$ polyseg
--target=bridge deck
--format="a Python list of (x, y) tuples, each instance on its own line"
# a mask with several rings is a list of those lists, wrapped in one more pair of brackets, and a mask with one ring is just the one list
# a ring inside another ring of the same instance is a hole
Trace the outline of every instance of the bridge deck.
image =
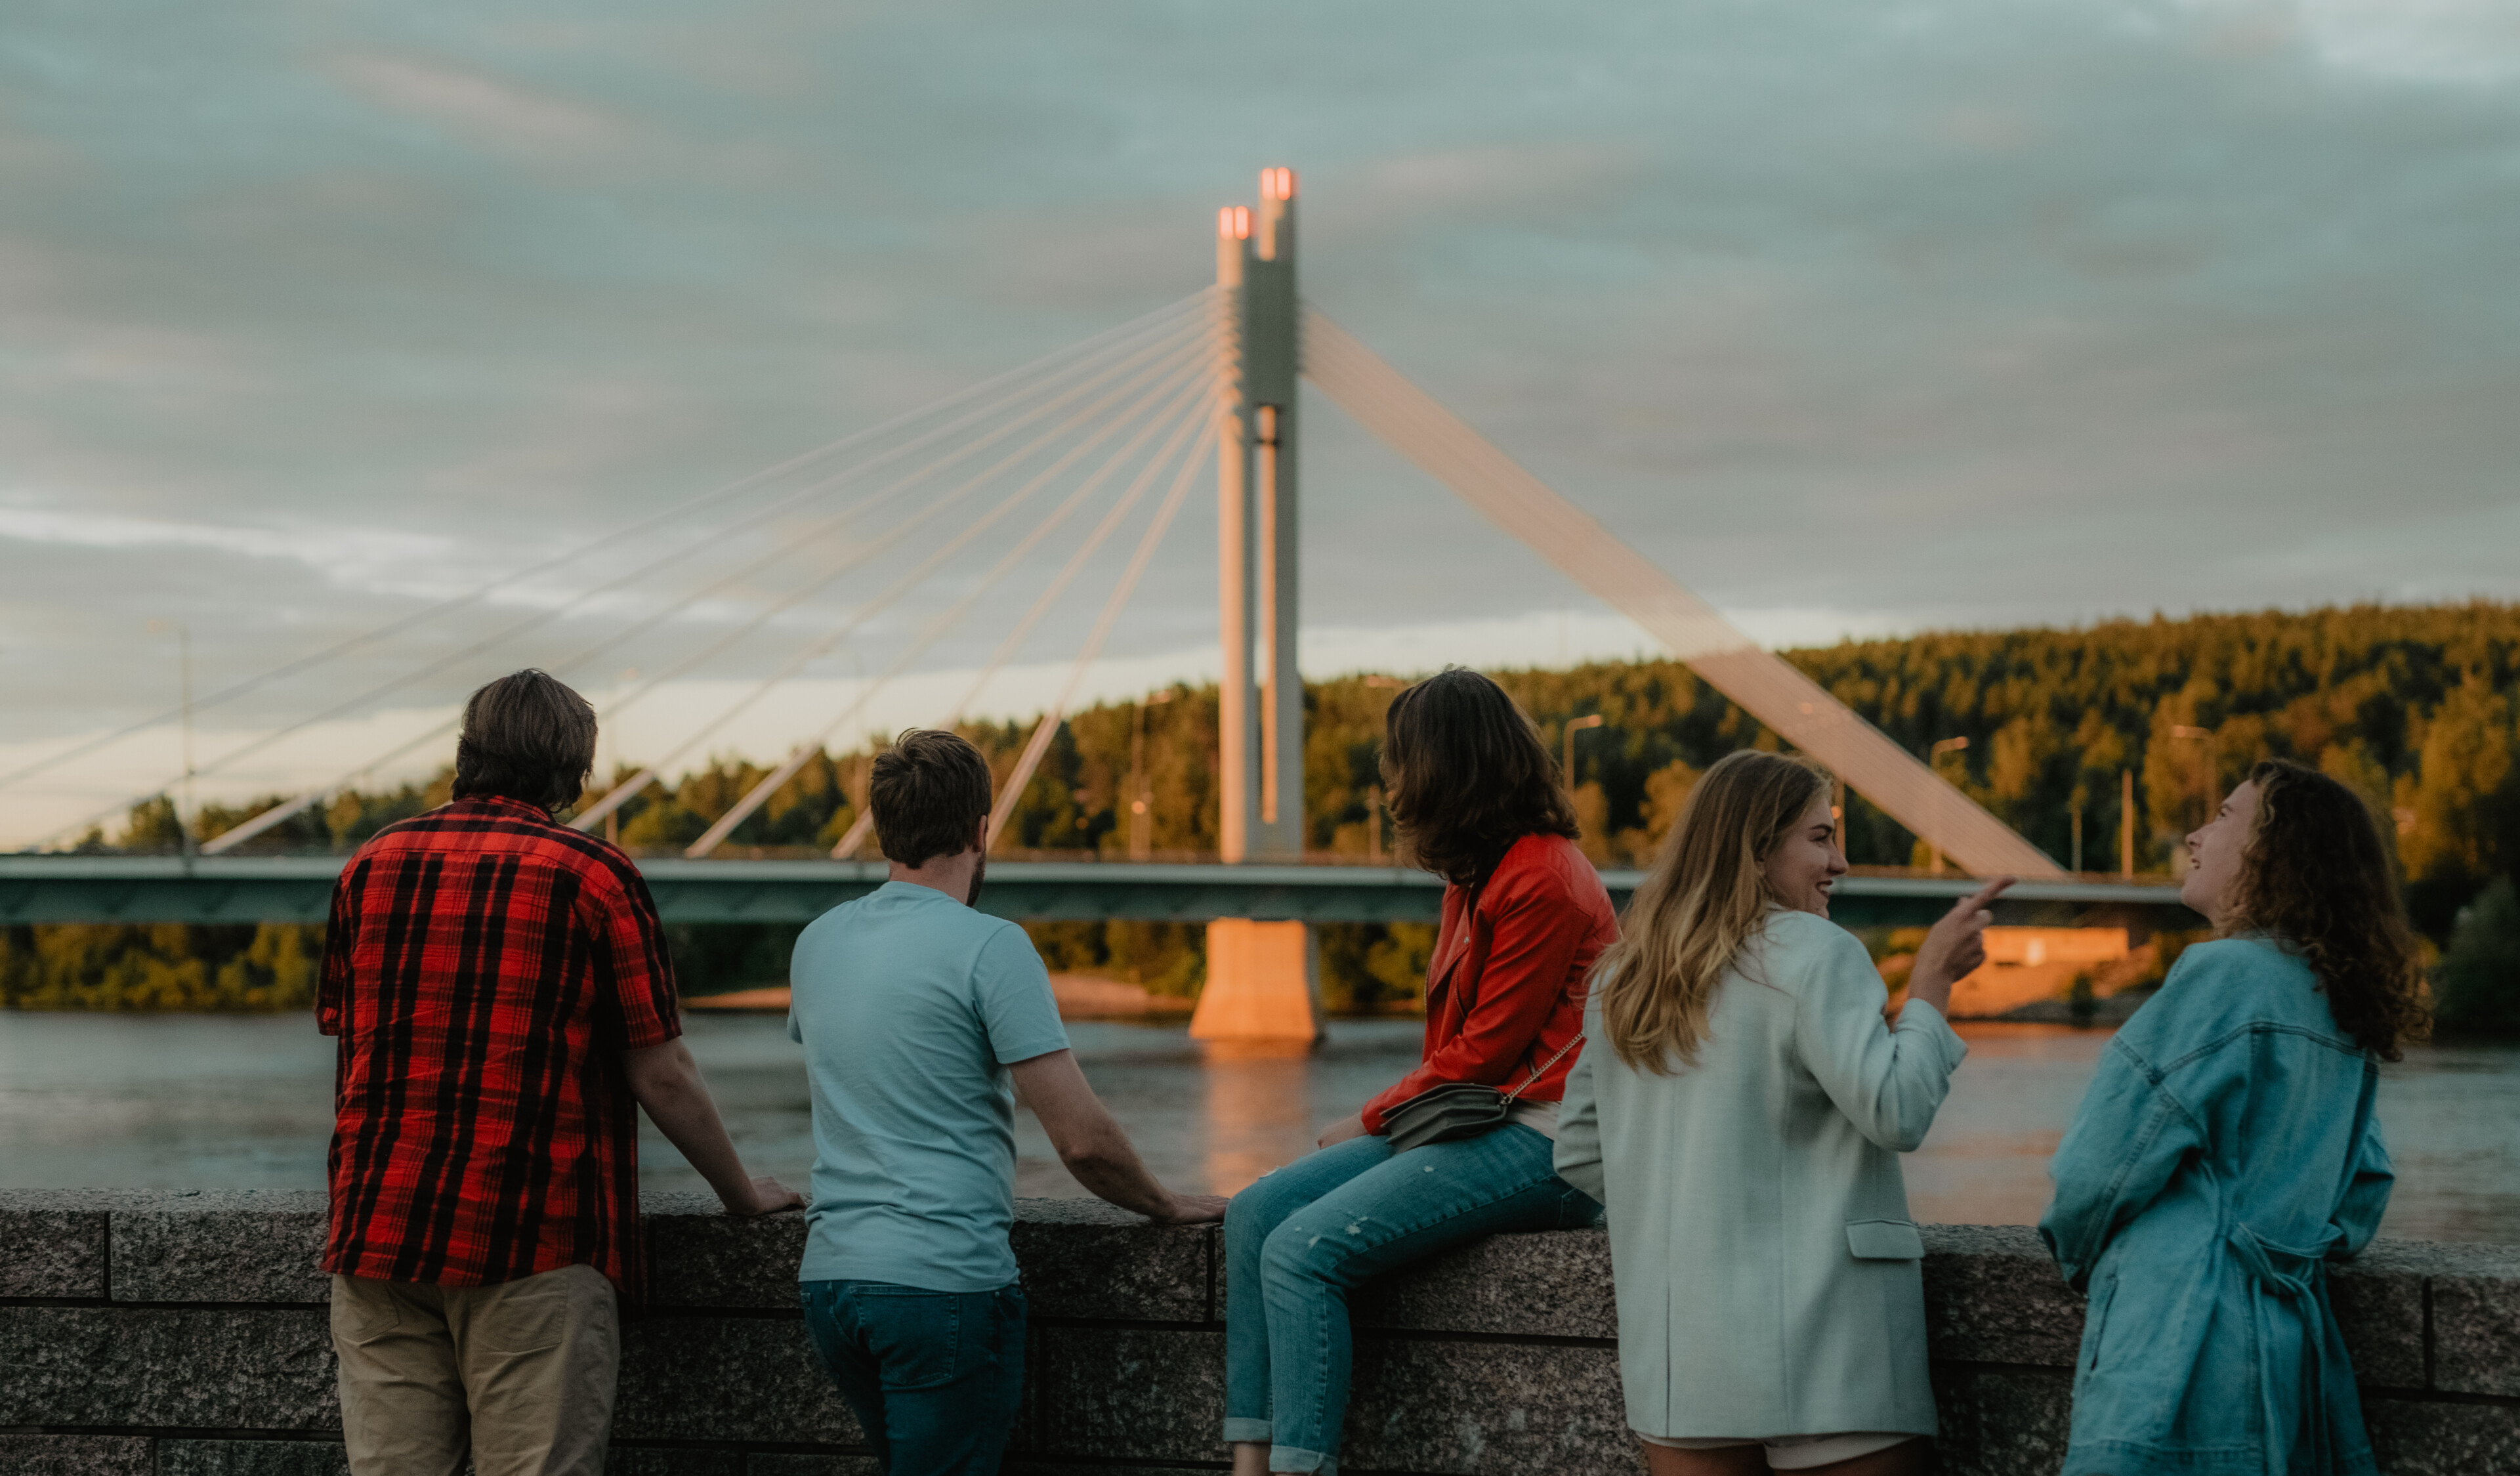
[[(1435, 920), (1442, 889), (1435, 877), (1408, 869), (1319, 865), (1010, 862), (990, 866), (982, 909), (1014, 919), (1126, 919), (1202, 921), (1224, 917), (1329, 922)], [(343, 857), (202, 858), (0, 856), (0, 924), (74, 922), (322, 922)], [(639, 863), (666, 921), (685, 923), (801, 923), (882, 883), (881, 862), (648, 859)], [(2179, 904), (2173, 884), (2081, 881), (2021, 883), (1999, 909), (1999, 922), (2015, 923), (2103, 922), (2150, 927), (2197, 927), (2202, 921)], [(1852, 926), (1926, 923), (1975, 886), (1967, 878), (1850, 876), (1839, 881), (1833, 917)], [(1612, 869), (1601, 876), (1622, 906), (1643, 873)]]

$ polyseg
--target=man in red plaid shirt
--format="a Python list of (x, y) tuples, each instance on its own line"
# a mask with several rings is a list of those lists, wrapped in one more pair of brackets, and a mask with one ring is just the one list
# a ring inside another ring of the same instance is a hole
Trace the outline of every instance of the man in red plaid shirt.
[(747, 1177), (680, 1035), (674, 977), (656, 914), (641, 874), (617, 848), (551, 820), (579, 794), (595, 755), (596, 716), (581, 696), (545, 673), (527, 669), (481, 688), (465, 707), (452, 804), (383, 828), (350, 860), (334, 894), (318, 1009), (320, 1028), (339, 1038), (336, 1132), (330, 1155), (331, 1224), (322, 1267), (333, 1275), (331, 1313), (348, 1454), (354, 1476), (458, 1476), (469, 1460), (480, 1476), (602, 1471), (619, 1362), (617, 1300), (639, 1287), (637, 1109), (646, 1111), (737, 1216), (801, 1207), (803, 1200), (772, 1180)]

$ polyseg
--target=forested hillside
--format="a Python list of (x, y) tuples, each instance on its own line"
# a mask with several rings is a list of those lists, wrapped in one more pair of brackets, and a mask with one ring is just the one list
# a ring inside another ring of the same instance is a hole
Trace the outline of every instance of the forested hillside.
[[(2520, 856), (2520, 605), (2482, 603), (2426, 607), (2369, 606), (2106, 623), (2083, 629), (1934, 634), (1787, 651), (1786, 657), (1920, 757), (1942, 744), (1939, 770), (2062, 863), (2072, 861), (2079, 814), (2084, 871), (2116, 871), (2125, 777), (2133, 777), (2137, 871), (2166, 875), (2180, 838), (2258, 757), (2276, 754), (2318, 766), (2363, 792), (2394, 832), (2418, 925), (2446, 941), (2462, 909)], [(1560, 749), (1568, 721), (1598, 713), (1602, 725), (1576, 733), (1576, 796), (1588, 850), (1604, 864), (1643, 865), (1701, 769), (1736, 746), (1775, 746), (1777, 738), (1675, 661), (1636, 661), (1498, 674)], [(1145, 839), (1158, 855), (1211, 853), (1215, 843), (1215, 691), (1178, 687), (1144, 701), (1102, 705), (1070, 716), (1016, 808), (1010, 849), (1127, 855), (1134, 802), (1148, 803)], [(1390, 842), (1379, 815), (1374, 754), (1381, 713), (1402, 681), (1361, 674), (1307, 685), (1306, 806), (1313, 848), (1361, 858)], [(728, 841), (728, 850), (829, 848), (855, 819), (869, 748), (815, 757)], [(1035, 930), (1056, 964), (1106, 969), (1179, 992), (1194, 988), (1199, 966), (1192, 929), (1063, 923)], [(632, 849), (669, 850), (695, 839), (767, 770), (729, 756), (623, 807), (617, 838)], [(1413, 989), (1423, 930), (1366, 928), (1325, 937), (1325, 967), (1339, 998), (1365, 1004)], [(430, 784), (341, 798), (257, 839), (252, 849), (349, 849), (383, 823), (444, 800), (444, 775)], [(677, 943), (698, 985), (760, 982), (783, 971), (786, 934), (746, 929), (681, 929)], [(0, 958), (0, 997), (79, 994), (23, 928)], [(1922, 860), (1913, 836), (1859, 800), (1849, 824), (1850, 858), (1860, 865), (1910, 865)], [(169, 850), (177, 836), (163, 801), (137, 809), (115, 847)], [(1004, 775), (1030, 735), (1021, 722), (967, 728)], [(253, 813), (205, 813), (207, 833)]]

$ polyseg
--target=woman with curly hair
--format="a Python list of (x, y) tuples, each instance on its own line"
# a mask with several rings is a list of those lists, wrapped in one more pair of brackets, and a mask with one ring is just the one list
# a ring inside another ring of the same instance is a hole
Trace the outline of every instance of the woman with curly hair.
[(2116, 1035), (2052, 1165), (2056, 1195), (2039, 1228), (2068, 1281), (2089, 1296), (2064, 1476), (2371, 1473), (2374, 1469), (2348, 1356), (2329, 1302), (2325, 1266), (2359, 1251), (2377, 1230), (2394, 1180), (2375, 1112), (2378, 1064), (2427, 1029), (2419, 967), (2379, 830), (2362, 800), (2340, 783), (2293, 763), (2262, 761), (2187, 843), (2191, 865), (2181, 897), (2217, 928), (2218, 940), (2186, 950), (2159, 992)]
[[(1528, 716), (1489, 677), (1457, 667), (1401, 692), (1387, 714), (1381, 769), (1404, 856), (1448, 881), (1428, 974), (1424, 1050), (1418, 1066), (1319, 1138), (1321, 1151), (1264, 1176), (1230, 1202), (1223, 1238), (1228, 1267), (1224, 1439), (1233, 1446), (1235, 1476), (1335, 1471), (1352, 1364), (1346, 1296), (1364, 1280), (1462, 1242), (1496, 1232), (1582, 1227), (1598, 1218), (1599, 1205), (1555, 1176), (1551, 1155), (1564, 1081), (1581, 1049), (1585, 975), (1616, 934), (1615, 914), (1598, 872), (1573, 842), (1578, 827), (1551, 753)], [(1459, 1123), (1421, 1143), (1403, 1105), (1430, 1090), (1478, 1097), (1481, 1086), (1512, 1094), (1492, 1122)]]

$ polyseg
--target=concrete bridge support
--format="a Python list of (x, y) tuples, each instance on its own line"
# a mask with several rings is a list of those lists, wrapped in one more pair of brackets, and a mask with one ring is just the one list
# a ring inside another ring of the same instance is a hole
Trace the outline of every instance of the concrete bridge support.
[[(1300, 862), (1303, 848), (1303, 692), (1296, 662), (1299, 593), (1297, 406), (1299, 302), (1295, 267), (1295, 178), (1291, 168), (1263, 169), (1258, 208), (1227, 207), (1219, 215), (1218, 273), (1220, 311), (1228, 316), (1218, 336), (1219, 604), (1224, 653), (1220, 712), (1221, 849), (1224, 862)], [(1230, 918), (1209, 924), (1207, 976), (1192, 1034), (1204, 1040), (1315, 1039), (1320, 1033), (1312, 944), (1304, 923)]]

